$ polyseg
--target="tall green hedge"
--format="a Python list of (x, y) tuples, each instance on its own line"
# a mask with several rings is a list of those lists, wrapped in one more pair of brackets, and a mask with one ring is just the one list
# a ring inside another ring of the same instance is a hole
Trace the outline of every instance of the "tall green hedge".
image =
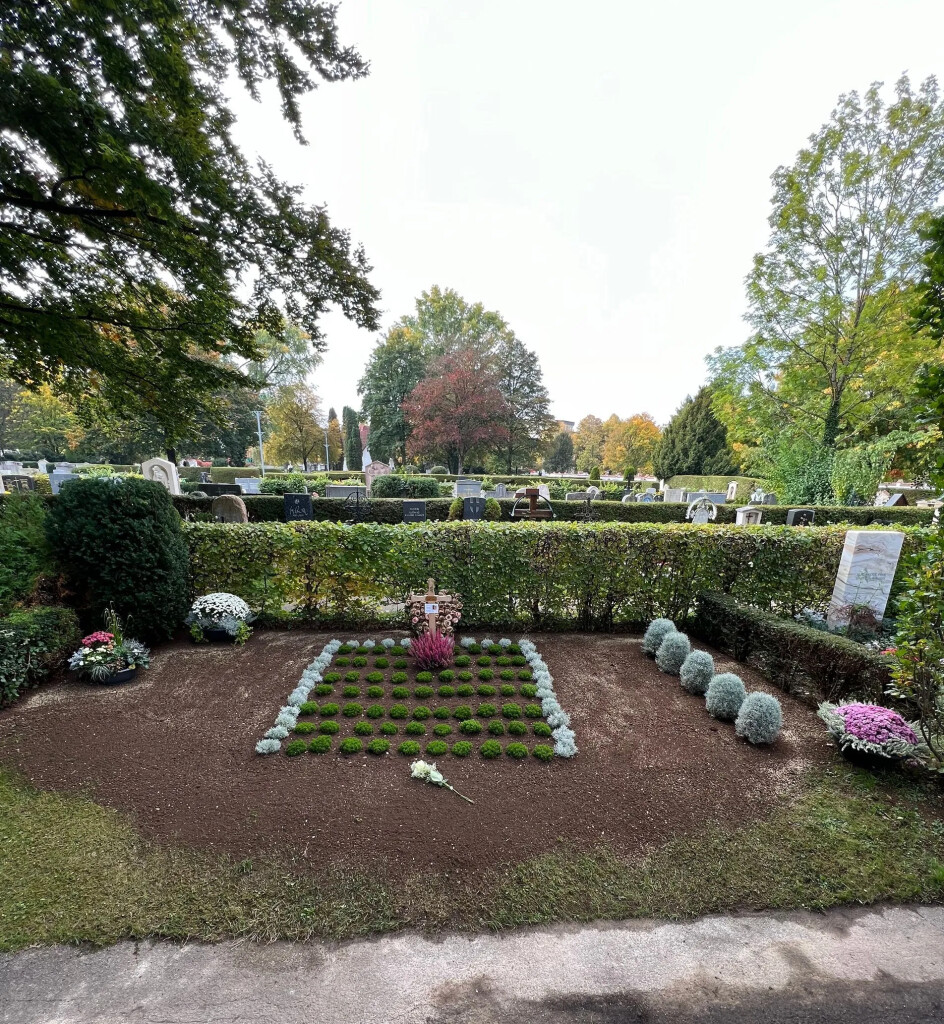
[(0, 706), (11, 703), (19, 697), (24, 690), (41, 682), (52, 668), (63, 662), (76, 647), (81, 636), (76, 615), (71, 609), (56, 607), (39, 607), (15, 612), (0, 620)]
[(273, 523), (238, 526), (189, 522), (183, 527), (190, 548), (191, 586), (196, 593), (223, 590), (239, 594), (261, 613), (278, 617), (288, 604), (304, 622), (366, 621), (383, 602), (400, 602), (432, 576), (443, 590), (462, 593), (467, 623), (555, 629), (602, 629), (638, 627), (656, 617), (686, 618), (699, 591), (719, 590), (761, 607), (824, 608), (832, 591), (844, 537), (843, 529), (824, 529), (662, 526), (649, 524), (428, 523), (423, 529), (376, 524), (342, 525), (325, 521), (287, 525)]
[(66, 483), (52, 506), (47, 525), (51, 550), (59, 560), (80, 608), (87, 614), (89, 625), (100, 624), (105, 608), (111, 605), (121, 617), (127, 619), (130, 633), (142, 639), (170, 637), (187, 613), (187, 548), (181, 533), (181, 521), (165, 488), (158, 483), (134, 477), (114, 478), (84, 477)]
[(15, 603), (29, 597), (41, 572), (48, 566), (49, 558), (45, 536), (46, 505), (38, 494), (14, 493), (5, 496), (0, 506), (0, 615), (9, 611)]

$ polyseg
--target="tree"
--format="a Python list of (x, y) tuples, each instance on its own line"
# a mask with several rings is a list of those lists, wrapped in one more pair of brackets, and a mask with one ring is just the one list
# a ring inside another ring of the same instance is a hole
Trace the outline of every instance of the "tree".
[(441, 290), (437, 285), (417, 298), (415, 313), (401, 318), (395, 326), (406, 330), (410, 337), (421, 341), (428, 361), (470, 349), (474, 351), (483, 365), (488, 363), (499, 344), (511, 335), (510, 329), (499, 313), (485, 310), (482, 303), (469, 304), (452, 289)]
[(360, 418), (357, 412), (349, 407), (344, 406), (342, 412), (343, 452), (346, 461), (348, 470), (357, 472), (361, 470), (363, 465), (363, 451), (359, 425)]
[[(919, 301), (915, 309), (915, 329), (928, 335), (937, 344), (937, 350), (919, 372), (917, 380), (917, 392), (923, 404), (922, 421), (936, 423), (940, 432), (944, 433), (944, 363), (941, 358), (944, 338), (944, 215), (932, 221), (922, 236), (927, 247), (922, 257), (922, 275), (918, 288)], [(944, 486), (944, 448), (939, 446), (928, 459), (929, 468), (939, 486)]]
[(310, 336), (299, 327), (288, 323), (281, 332), (274, 334), (264, 330), (257, 331), (253, 339), (257, 352), (257, 359), (239, 362), (239, 369), (247, 378), (254, 390), (263, 393), (282, 387), (304, 383), (305, 379), (323, 362), (321, 351), (312, 346)]
[(338, 43), (334, 7), (317, 1), (114, 0), (107, 4), (9, 0), (0, 10), (4, 57), (0, 62), (0, 356), (11, 362), (13, 379), (32, 389), (55, 381), (75, 396), (95, 391), (119, 410), (151, 413), (170, 437), (183, 436), (205, 397), (245, 382), (231, 359), (259, 359), (256, 331), (280, 334), (288, 318), (306, 329), (316, 350), (324, 346), (317, 319), (334, 304), (361, 327), (375, 328), (377, 292), (366, 279), (370, 269), (363, 251), (329, 221), (325, 208), (302, 205), (299, 187), (281, 182), (267, 165), (254, 168), (235, 145), (223, 82), (231, 68), (254, 98), (264, 80), (275, 80), (284, 116), (302, 140), (298, 100), (322, 81), (357, 79), (368, 72), (357, 52)]
[(914, 285), (920, 271), (922, 250), (919, 231), (937, 205), (944, 185), (944, 112), (935, 78), (928, 78), (915, 93), (906, 75), (896, 85), (896, 101), (886, 108), (877, 83), (861, 99), (856, 92), (841, 96), (829, 122), (813, 136), (792, 167), (779, 167), (773, 176), (774, 191), (770, 238), (766, 251), (757, 255), (748, 282), (749, 320), (756, 333), (741, 347), (718, 351), (708, 360), (716, 387), (715, 407), (733, 440), (757, 443), (765, 436), (803, 435), (828, 448), (858, 443), (888, 429), (889, 415), (901, 426), (914, 406), (914, 376), (929, 350), (928, 336), (908, 330)]
[(422, 339), (405, 326), (395, 326), (388, 331), (386, 337), (376, 345), (369, 359), (363, 375), (358, 383), (358, 393), (363, 397), (363, 410), (369, 424), (369, 445), (376, 453), (389, 452), (402, 464), (406, 461), (409, 430), (403, 414), (403, 403), (424, 376), (428, 362)]
[(404, 414), (412, 432), (408, 441), (408, 454), (412, 456), (441, 458), (449, 463), (451, 469), (460, 474), (466, 461), (473, 455), (495, 445), (502, 438), (504, 430), (505, 402), (494, 374), (482, 370), (478, 356), (473, 350), (462, 350), (438, 358), (432, 366), (429, 377), (419, 383), (404, 403)]
[(328, 435), (329, 461), (328, 470), (339, 470), (343, 468), (343, 437), (340, 425), (335, 410), (331, 408), (328, 415)]
[(498, 387), (505, 402), (502, 437), (494, 449), (504, 471), (510, 474), (525, 465), (530, 466), (545, 442), (548, 433), (555, 423), (549, 411), (549, 400), (537, 355), (510, 333), (500, 340), (494, 354), (494, 362)]
[(35, 391), (20, 390), (14, 399), (7, 426), (7, 442), (9, 446), (23, 451), (42, 452), (43, 456), (50, 459), (58, 457), (76, 448), (85, 433), (78, 418), (65, 402), (55, 395), (49, 385), (42, 385)]
[(268, 451), (276, 462), (301, 462), (306, 472), (310, 461), (324, 450), (324, 432), (321, 422), (321, 405), (317, 393), (308, 385), (296, 385), (279, 389), (267, 410), (271, 430), (267, 444)]
[(660, 431), (658, 426), (648, 413), (634, 414), (623, 421), (613, 415), (604, 425), (606, 436), (603, 453), (604, 464), (612, 471), (621, 472), (630, 467), (646, 470), (651, 469), (654, 452), (660, 437)]
[(732, 454), (727, 441), (727, 429), (714, 413), (712, 406), (712, 390), (703, 386), (694, 397), (688, 396), (663, 430), (653, 459), (653, 470), (656, 476), (667, 480), (676, 475), (725, 475), (735, 471)]
[(597, 466), (603, 461), (603, 450), (605, 439), (603, 423), (599, 418), (593, 415), (587, 415), (578, 423), (576, 433), (573, 440), (574, 446), (576, 468), (582, 472), (589, 472), (592, 467)]
[(550, 472), (557, 473), (569, 473), (574, 467), (574, 445), (571, 432), (562, 430), (553, 438), (544, 461), (544, 468)]

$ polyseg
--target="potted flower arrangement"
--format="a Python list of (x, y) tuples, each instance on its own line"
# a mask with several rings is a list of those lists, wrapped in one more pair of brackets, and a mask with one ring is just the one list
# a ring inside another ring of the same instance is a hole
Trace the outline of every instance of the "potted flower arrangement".
[(185, 621), (189, 627), (191, 638), (197, 643), (209, 641), (230, 641), (240, 646), (248, 640), (252, 631), (248, 624), (253, 617), (248, 604), (236, 595), (225, 593), (213, 593), (196, 598)]
[(137, 640), (125, 638), (119, 617), (110, 609), (106, 614), (107, 630), (96, 631), (83, 638), (80, 647), (69, 659), (69, 668), (96, 683), (105, 684), (119, 684), (129, 681), (135, 677), (139, 668), (148, 668), (150, 650)]
[(898, 761), (916, 755), (919, 741), (915, 731), (901, 715), (891, 709), (873, 704), (854, 702), (842, 705), (827, 703), (820, 704), (817, 713), (826, 725), (827, 730), (836, 741), (842, 753), (851, 760), (874, 764)]

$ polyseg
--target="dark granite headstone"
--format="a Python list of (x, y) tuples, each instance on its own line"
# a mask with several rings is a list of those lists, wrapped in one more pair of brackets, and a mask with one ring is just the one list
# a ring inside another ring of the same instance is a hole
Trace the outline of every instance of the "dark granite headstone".
[(486, 499), (482, 497), (463, 497), (463, 520), (480, 520), (484, 517)]
[(286, 522), (299, 521), (309, 521), (313, 519), (312, 497), (306, 493), (285, 493), (283, 497), (285, 518)]
[(815, 511), (812, 509), (790, 509), (787, 514), (786, 524), (789, 526), (809, 526), (813, 525), (815, 517)]
[(29, 492), (35, 490), (35, 483), (30, 475), (10, 474), (3, 474), (3, 483), (6, 491)]
[(226, 494), (239, 496), (243, 493), (240, 486), (236, 484), (215, 483), (209, 482), (205, 483), (201, 482), (200, 486), (200, 490), (212, 497)]
[(409, 499), (403, 501), (402, 515), (404, 523), (408, 523), (425, 522), (427, 518), (426, 507), (426, 500), (421, 500)]

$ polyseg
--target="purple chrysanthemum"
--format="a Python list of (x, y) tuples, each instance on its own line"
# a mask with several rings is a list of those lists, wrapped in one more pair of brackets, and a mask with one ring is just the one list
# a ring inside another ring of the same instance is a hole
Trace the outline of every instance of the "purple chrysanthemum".
[(919, 739), (902, 716), (890, 709), (878, 705), (861, 703), (851, 703), (836, 707), (834, 713), (842, 718), (845, 724), (845, 731), (856, 738), (881, 746), (891, 741), (897, 740), (916, 745)]

